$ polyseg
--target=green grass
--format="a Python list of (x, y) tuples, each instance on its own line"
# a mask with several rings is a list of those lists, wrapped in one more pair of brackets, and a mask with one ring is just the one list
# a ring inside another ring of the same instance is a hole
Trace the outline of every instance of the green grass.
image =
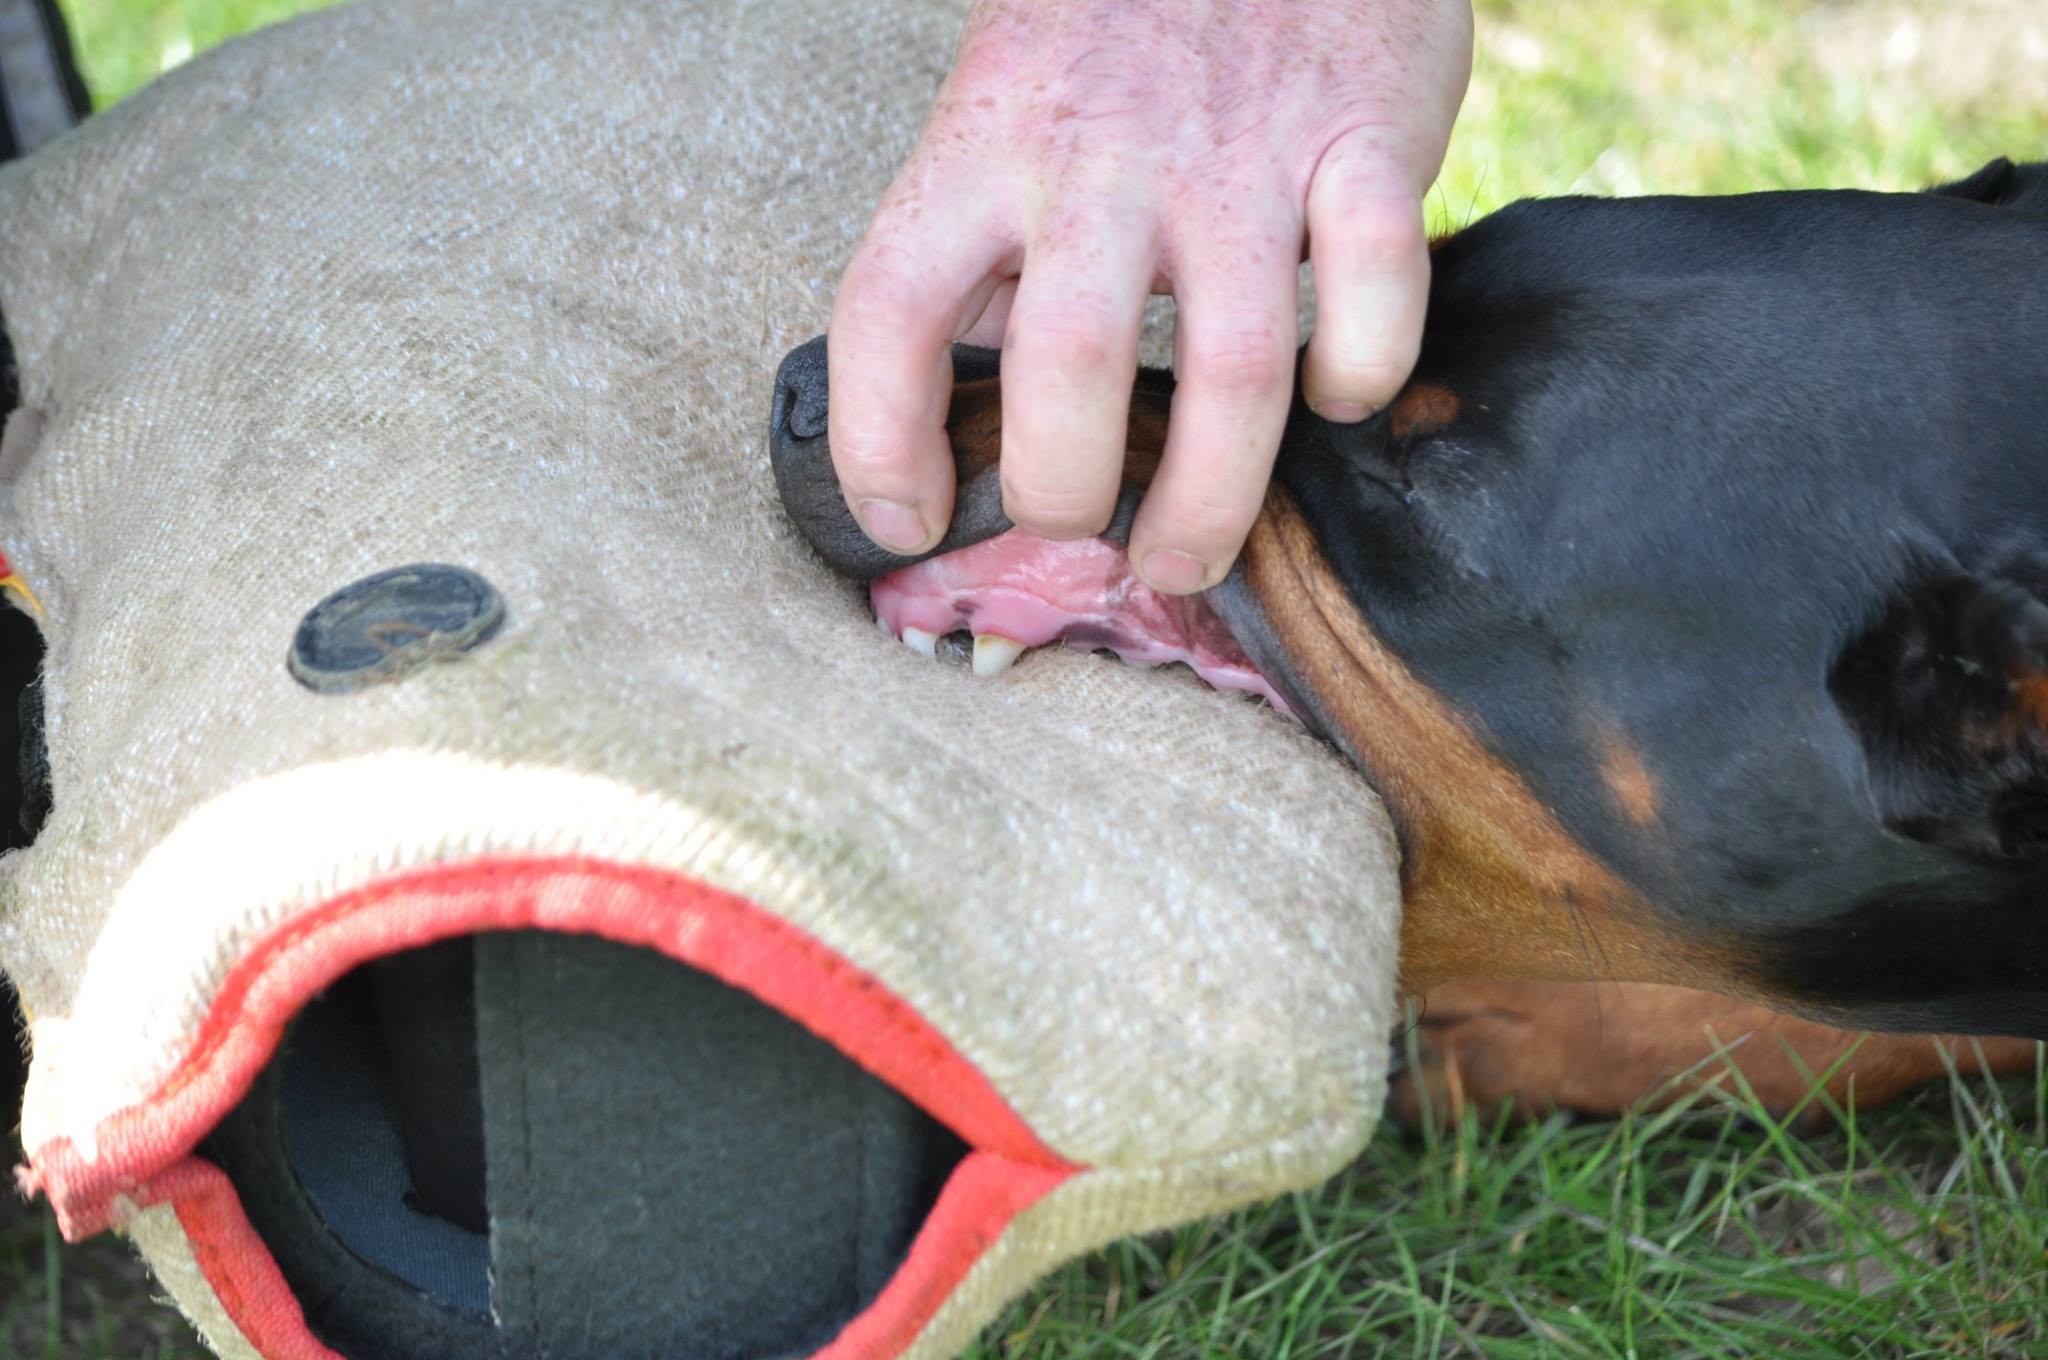
[[(1849, 1116), (1824, 1136), (1798, 1138), (1737, 1098), (1612, 1123), (1466, 1124), (1439, 1138), (1411, 1139), (1386, 1129), (1350, 1173), (1317, 1191), (1109, 1250), (1068, 1267), (1007, 1311), (972, 1353), (979, 1360), (1178, 1357), (1307, 1360), (1311, 1357), (1787, 1357), (2048, 1356), (2048, 1076), (2017, 1084), (1954, 1080), (1894, 1109)], [(1904, 188), (1966, 173), (1993, 155), (2048, 156), (2048, 7), (2035, 0), (1803, 3), (1760, 0), (1483, 0), (1476, 79), (1433, 205), (1441, 225), (1456, 226), (1517, 196), (1546, 193), (1718, 192), (1812, 184)], [(0, 1199), (0, 1360), (197, 1360), (203, 1354), (170, 1310), (154, 1306), (134, 1259), (114, 1240), (62, 1249), (44, 1217)], [(131, 92), (175, 60), (254, 25), (312, 6), (287, 0), (70, 0), (89, 83), (103, 103)]]
[(1947, 4), (1876, 0), (1811, 3), (1801, 0), (1481, 0), (1473, 84), (1455, 134), (1435, 204), (1452, 226), (1523, 196), (1564, 193), (1727, 192), (1814, 186), (1909, 189), (1965, 174), (1999, 154), (2034, 160), (2048, 155), (2048, 8), (2034, 0), (1954, 0)]
[(319, 8), (334, 0), (59, 0), (67, 15), (80, 65), (96, 105), (103, 107), (145, 85), (155, 77), (193, 55), (237, 35), (299, 13)]
[[(1831, 1133), (1800, 1138), (1738, 1095), (1611, 1123), (1552, 1121), (1528, 1127), (1469, 1120), (1441, 1137), (1416, 1138), (1385, 1128), (1357, 1166), (1321, 1189), (1163, 1235), (1127, 1242), (1069, 1266), (1011, 1307), (970, 1353), (974, 1360), (1076, 1360), (1121, 1357), (1311, 1360), (1342, 1357), (1640, 1357), (1644, 1360), (1936, 1356), (2041, 1357), (2048, 1345), (2048, 1076), (2030, 1083), (1956, 1080), (1875, 1115), (1848, 1114)], [(46, 1219), (0, 1208), (0, 1356), (13, 1360), (201, 1360), (170, 1311), (145, 1307), (140, 1275), (116, 1241), (63, 1250)]]
[(58, 1238), (54, 1218), (25, 1210), (9, 1198), (0, 1195), (0, 1360), (208, 1360), (209, 1356), (174, 1309), (158, 1301), (158, 1292), (139, 1259), (125, 1244), (110, 1237), (67, 1249)]
[(1321, 1190), (1112, 1250), (1067, 1268), (1007, 1313), (973, 1353), (975, 1360), (1073, 1360), (1078, 1357), (1591, 1357), (1732, 1360), (1751, 1357), (2038, 1356), (2048, 1353), (2048, 1146), (2043, 1145), (2048, 1083), (1954, 1082), (1880, 1114), (1849, 1118), (1827, 1135), (1800, 1138), (1740, 1097), (1602, 1124), (1555, 1119), (1531, 1128), (1469, 1120), (1441, 1137), (1412, 1138), (1384, 1129), (1362, 1161)]

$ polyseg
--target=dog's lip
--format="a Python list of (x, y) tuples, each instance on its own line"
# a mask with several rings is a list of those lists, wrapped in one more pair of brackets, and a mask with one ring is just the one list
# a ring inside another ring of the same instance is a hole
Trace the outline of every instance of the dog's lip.
[(1224, 623), (1206, 595), (1166, 596), (1149, 588), (1134, 574), (1123, 544), (1107, 537), (1058, 542), (1013, 530), (892, 572), (872, 583), (871, 599), (883, 630), (930, 656), (936, 654), (938, 638), (964, 630), (974, 636), (974, 670), (985, 677), (1002, 673), (1026, 650), (1053, 644), (1113, 652), (1128, 663), (1144, 667), (1183, 662), (1214, 688), (1254, 694), (1285, 713), (1292, 708)]

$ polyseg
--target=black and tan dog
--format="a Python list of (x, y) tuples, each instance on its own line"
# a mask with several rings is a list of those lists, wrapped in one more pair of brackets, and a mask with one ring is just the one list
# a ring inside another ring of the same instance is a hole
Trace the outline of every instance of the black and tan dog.
[[(1613, 1109), (1742, 1032), (1763, 1031), (1741, 1059), (1765, 1100), (1790, 1101), (1854, 1042), (1842, 1029), (2048, 1037), (2048, 165), (2001, 162), (1932, 193), (1793, 192), (1721, 197), (1520, 202), (1438, 243), (1424, 346), (1412, 381), (1390, 410), (1359, 426), (1328, 425), (1296, 403), (1266, 509), (1234, 573), (1207, 601), (1274, 691), (1367, 774), (1393, 813), (1404, 847), (1403, 985), (1426, 1000), (1425, 1038), (1437, 1077), (1473, 1096)], [(771, 445), (786, 505), (807, 536), (839, 570), (870, 579), (908, 564), (868, 544), (845, 511), (829, 466), (822, 341), (786, 359), (777, 384)], [(951, 423), (962, 493), (944, 554), (1006, 532), (995, 465), (1001, 412), (992, 355), (961, 350)], [(1836, 1077), (1868, 1103), (1942, 1070), (1932, 1044), (1900, 1038), (1865, 1043)], [(1136, 384), (1122, 525), (1161, 448), (1171, 377), (1147, 372)], [(2002, 1068), (2034, 1062), (2033, 1043), (2005, 1039), (1964, 1051)]]

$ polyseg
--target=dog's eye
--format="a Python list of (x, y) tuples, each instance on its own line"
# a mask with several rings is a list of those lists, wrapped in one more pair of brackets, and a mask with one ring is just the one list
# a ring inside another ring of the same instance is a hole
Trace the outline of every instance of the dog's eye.
[(1355, 425), (1326, 425), (1334, 446), (1333, 451), (1351, 473), (1384, 485), (1405, 495), (1412, 491), (1412, 483), (1408, 473), (1405, 447), (1394, 436), (1391, 412), (1382, 411)]

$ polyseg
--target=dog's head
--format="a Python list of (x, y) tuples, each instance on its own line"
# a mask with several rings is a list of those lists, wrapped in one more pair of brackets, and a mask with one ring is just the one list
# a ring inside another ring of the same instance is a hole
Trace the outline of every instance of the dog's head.
[[(826, 446), (823, 342), (793, 353), (778, 379), (772, 447), (786, 504), (815, 546), (842, 571), (875, 579), (883, 622), (917, 645), (960, 627), (1031, 646), (1060, 638), (1145, 661), (1184, 659), (1219, 683), (1270, 692), (1348, 753), (1393, 807), (1407, 850), (1403, 966), (1410, 985), (1475, 974), (1634, 978), (1712, 987), (1866, 1026), (2048, 1034), (2048, 298), (2048, 166), (2000, 163), (1931, 195), (1830, 192), (1517, 204), (1440, 243), (1423, 352), (1411, 383), (1389, 410), (1358, 426), (1329, 425), (1296, 404), (1265, 513), (1232, 577), (1200, 603), (1164, 601), (1138, 586), (1114, 545), (1162, 445), (1172, 378), (1146, 372), (1134, 392), (1125, 501), (1106, 541), (1055, 546), (1006, 532), (995, 465), (1001, 414), (995, 355), (961, 350), (950, 424), (962, 490), (950, 537), (917, 566), (870, 546), (841, 505)], [(982, 643), (986, 670), (1014, 649)]]

